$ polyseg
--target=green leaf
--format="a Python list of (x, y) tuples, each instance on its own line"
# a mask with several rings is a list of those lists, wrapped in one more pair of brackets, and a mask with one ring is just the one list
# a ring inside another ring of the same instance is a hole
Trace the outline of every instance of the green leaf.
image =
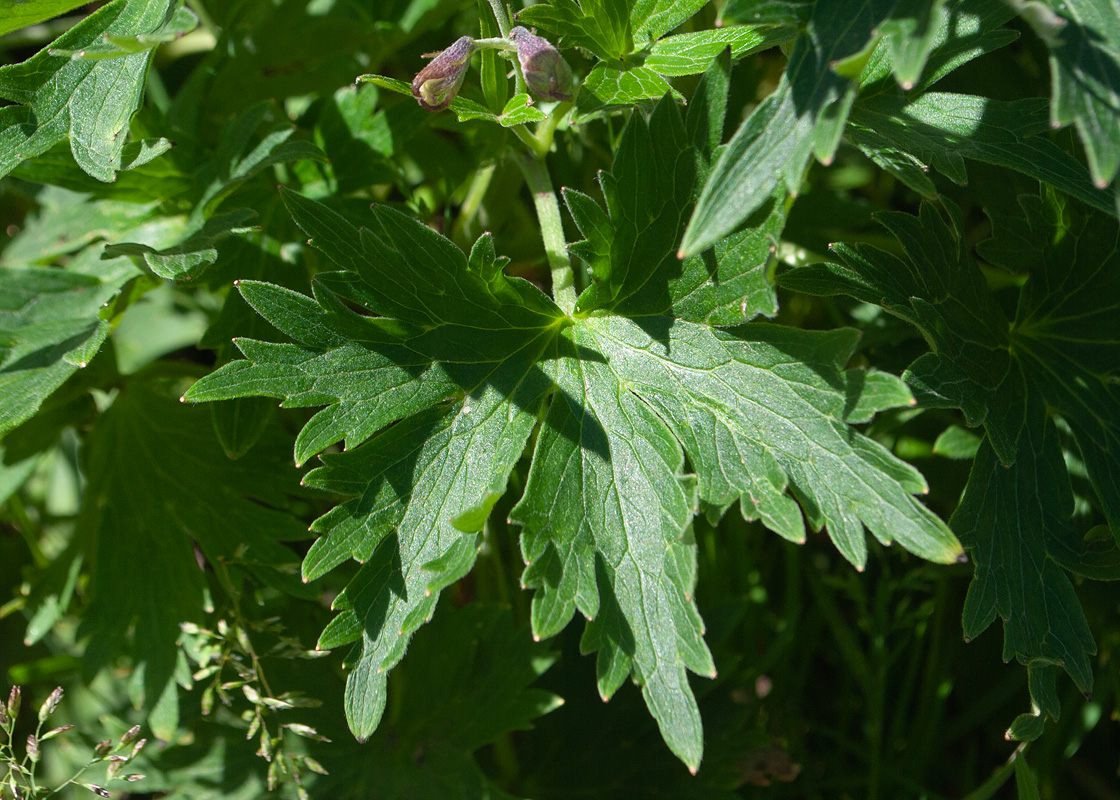
[[(490, 109), (495, 112), (505, 107), (508, 96), (509, 82), (506, 73), (506, 64), (494, 50), (484, 49), (480, 56), (480, 75), (483, 94)], [(501, 32), (492, 10), (486, 0), (477, 0), (480, 23), (480, 33), (482, 38), (491, 38), (500, 36)]]
[(72, 263), (69, 270), (44, 267), (0, 268), (0, 429), (0, 433), (7, 432), (32, 416), (44, 400), (78, 370), (85, 367), (98, 351), (110, 331), (109, 322), (100, 315), (104, 308), (138, 272), (127, 261), (97, 262), (95, 252), (87, 250), (84, 257)]
[(958, 425), (954, 425), (945, 429), (934, 442), (933, 449), (934, 453), (953, 459), (970, 459), (975, 457), (982, 440), (980, 436)]
[[(545, 637), (563, 628), (577, 608), (591, 620), (582, 648), (599, 651), (599, 693), (608, 698), (631, 670), (669, 746), (690, 766), (698, 766), (701, 744), (698, 717), (684, 671), (714, 672), (691, 597), (695, 555), (687, 534), (697, 489), (703, 506), (714, 520), (738, 499), (744, 517), (759, 520), (793, 542), (805, 540), (801, 515), (787, 488), (800, 500), (814, 530), (824, 525), (841, 552), (861, 568), (865, 560), (864, 524), (884, 543), (894, 539), (925, 558), (953, 562), (961, 552), (949, 529), (908, 494), (925, 490), (921, 477), (874, 442), (845, 429), (845, 403), (854, 405), (863, 385), (862, 372), (841, 373), (835, 364), (845, 361), (856, 339), (849, 330), (817, 335), (763, 324), (722, 335), (702, 325), (655, 317), (632, 321), (606, 315), (580, 320), (563, 335), (551, 373), (559, 389), (539, 438), (525, 495), (510, 517), (524, 526), (525, 585), (537, 588), (532, 615), (535, 634)], [(683, 452), (687, 454), (698, 476), (683, 475)], [(893, 397), (909, 397), (896, 379), (891, 379), (899, 390)]]
[(401, 725), (381, 730), (360, 748), (336, 741), (332, 759), (326, 762), (331, 774), (315, 786), (330, 797), (344, 795), (357, 784), (380, 796), (420, 800), (437, 797), (506, 798), (484, 774), (472, 752), (515, 731), (530, 729), (533, 720), (556, 709), (564, 701), (550, 692), (530, 687), (533, 681), (552, 666), (555, 658), (544, 643), (533, 643), (525, 630), (514, 627), (510, 610), (476, 603), (461, 609), (446, 605), (440, 608), (430, 625), (418, 632), (401, 667), (402, 679), (393, 686), (393, 702)]
[[(987, 261), (1028, 274), (1011, 332), (1011, 347), (1029, 378), (1036, 381), (1047, 404), (1069, 424), (1089, 477), (1115, 538), (1120, 542), (1120, 464), (1114, 456), (1120, 446), (1120, 416), (1114, 412), (1120, 402), (1120, 353), (1115, 324), (1120, 306), (1120, 227), (1114, 217), (1084, 212), (1079, 206), (1049, 192), (1040, 197), (1020, 196), (1021, 217), (993, 215), (995, 237), (978, 248)], [(1017, 248), (1023, 243), (1028, 248), (1025, 254)]]
[(709, 0), (634, 0), (630, 5), (630, 21), (633, 31), (633, 37), (636, 42), (653, 42), (674, 29), (690, 18), (706, 5)]
[[(889, 170), (889, 154), (902, 154), (923, 172), (932, 166), (957, 183), (967, 183), (964, 159), (971, 159), (1010, 168), (1056, 187), (1091, 206), (1107, 213), (1114, 209), (1111, 195), (1094, 186), (1086, 169), (1074, 158), (1040, 134), (1049, 129), (1045, 101), (1029, 99), (1006, 103), (977, 96), (927, 92), (910, 103), (900, 91), (858, 100), (852, 109), (848, 137), (867, 154)], [(918, 191), (929, 192), (924, 182), (916, 186), (905, 171), (895, 172)]]
[[(1026, 761), (1025, 754), (1020, 752), (1014, 760), (1017, 792), (1019, 800), (1041, 800), (1035, 777)], [(1017, 737), (1009, 731), (1009, 738), (1013, 740), (1021, 740), (1021, 737)]]
[[(894, 59), (899, 42), (896, 37), (884, 37), (869, 58), (860, 76), (861, 87), (873, 91), (890, 87), (891, 92), (907, 77), (915, 81), (912, 91), (924, 91), (953, 71), (977, 58), (1014, 42), (1020, 37), (1018, 31), (1003, 26), (1015, 16), (1014, 10), (1003, 0), (949, 0), (932, 34), (927, 30), (923, 35), (923, 42), (910, 45), (914, 51), (906, 59), (919, 57), (922, 50), (930, 49), (923, 68), (916, 78), (913, 66), (903, 65), (901, 73), (895, 68)], [(911, 9), (910, 4), (901, 3), (896, 11), (903, 13)]]
[[(1060, 415), (1072, 432), (1096, 497), (1116, 537), (1120, 495), (1115, 453), (1120, 446), (1120, 399), (1115, 388), (1120, 355), (1115, 324), (1120, 298), (1117, 264), (1120, 227), (1113, 218), (1084, 210), (1049, 190), (1040, 197), (1020, 196), (1021, 215), (993, 214), (996, 236), (978, 248), (987, 260), (1023, 277), (1015, 319), (1008, 321), (987, 282), (966, 251), (958, 213), (950, 206), (949, 225), (926, 204), (917, 218), (890, 212), (879, 217), (901, 243), (905, 257), (900, 259), (868, 246), (834, 248), (842, 264), (799, 268), (782, 275), (782, 284), (816, 293), (843, 293), (880, 306), (918, 327), (933, 351), (916, 359), (905, 375), (926, 405), (961, 407), (971, 424), (983, 423), (987, 434), (976, 457), (962, 503), (951, 522), (977, 567), (964, 612), (965, 635), (976, 636), (998, 616), (1005, 621), (1005, 658), (1016, 656), (1026, 664), (1061, 665), (1084, 693), (1091, 687), (1093, 640), (1065, 568), (1092, 577), (1111, 578), (1115, 571), (1116, 549), (1085, 542), (1074, 530), (1069, 471), (1060, 449), (1054, 415)], [(1038, 702), (1053, 717), (1058, 705)], [(1040, 687), (1031, 684), (1037, 702)]]
[[(855, 332), (810, 333), (772, 325), (750, 325), (719, 333), (710, 324), (736, 324), (776, 308), (768, 274), (771, 246), (784, 221), (784, 207), (703, 259), (676, 260), (680, 226), (721, 136), (731, 58), (725, 53), (707, 71), (685, 121), (671, 97), (663, 97), (649, 120), (632, 115), (603, 186), (607, 210), (585, 195), (568, 192), (567, 203), (586, 239), (572, 250), (592, 265), (597, 284), (583, 293), (577, 319), (566, 318), (534, 285), (504, 276), (490, 236), (479, 238), (469, 256), (431, 229), (388, 207), (375, 205), (370, 226), (361, 230), (324, 205), (284, 190), (285, 203), (310, 240), (340, 271), (318, 273), (311, 297), (269, 283), (242, 281), (240, 294), (292, 343), (237, 340), (245, 356), (196, 382), (185, 399), (199, 401), (258, 395), (280, 397), (287, 406), (324, 406), (297, 437), (297, 462), (342, 440), (347, 450), (326, 455), (304, 482), (349, 498), (312, 525), (320, 536), (304, 558), (303, 577), (312, 581), (352, 558), (363, 565), (334, 602), (337, 615), (320, 636), (321, 649), (353, 643), (346, 697), (347, 719), (358, 738), (371, 737), (386, 709), (386, 675), (402, 658), (411, 636), (433, 613), (440, 590), (469, 572), (477, 555), (480, 530), (537, 425), (541, 424), (525, 493), (511, 517), (523, 526), (524, 583), (537, 589), (532, 616), (536, 636), (558, 633), (578, 610), (589, 619), (581, 647), (598, 653), (598, 690), (608, 698), (629, 675), (637, 681), (668, 745), (694, 770), (700, 762), (703, 736), (686, 673), (714, 674), (693, 597), (697, 569), (690, 522), (701, 507), (714, 521), (733, 504), (792, 541), (805, 539), (802, 507), (814, 531), (825, 526), (843, 554), (861, 568), (866, 558), (864, 526), (883, 543), (894, 541), (928, 559), (953, 562), (961, 549), (948, 528), (911, 496), (926, 489), (920, 474), (850, 427), (883, 410), (914, 402), (899, 378), (843, 368), (856, 342)], [(686, 454), (697, 474), (684, 473)]]
[(879, 32), (884, 38), (889, 49), (894, 74), (902, 88), (909, 90), (917, 83), (932, 51), (938, 43), (939, 31), (948, 24), (947, 0), (925, 0), (924, 2), (899, 4), (890, 18), (880, 25)]
[(719, 325), (736, 325), (760, 314), (775, 315), (778, 302), (770, 281), (772, 250), (784, 225), (785, 207), (777, 202), (754, 228), (726, 239), (709, 254), (679, 260), (676, 255), (679, 233), (697, 190), (697, 171), (707, 171), (712, 141), (718, 141), (723, 123), (723, 109), (715, 110), (716, 119), (700, 119), (706, 107), (701, 99), (688, 118), (696, 145), (688, 143), (689, 134), (675, 102), (667, 96), (657, 105), (648, 125), (640, 115), (633, 116), (620, 141), (611, 171), (599, 177), (608, 208), (605, 213), (591, 198), (574, 191), (565, 191), (565, 200), (585, 240), (572, 244), (569, 249), (590, 265), (594, 283), (578, 299), (577, 312), (607, 309), (625, 315), (657, 314), (671, 310), (679, 318)]
[[(165, 29), (184, 30), (178, 0), (116, 0), (87, 17), (54, 42), (52, 48), (42, 51), (25, 62), (0, 68), (0, 96), (17, 104), (0, 110), (0, 176), (8, 173), (23, 160), (42, 154), (58, 142), (68, 139), (74, 159), (83, 170), (100, 181), (111, 182), (124, 165), (122, 156), (129, 119), (138, 106), (152, 53)], [(104, 60), (89, 61), (51, 54), (51, 50), (79, 51), (105, 41), (107, 37), (135, 38), (148, 37), (152, 41), (135, 52)], [(105, 93), (106, 86), (114, 86), (111, 96)]]
[(171, 280), (189, 281), (200, 275), (218, 259), (217, 242), (229, 236), (250, 231), (254, 228), (246, 224), (256, 216), (251, 209), (239, 209), (228, 214), (218, 215), (207, 220), (196, 231), (187, 234), (180, 243), (168, 248), (158, 249), (140, 243), (128, 243), (110, 244), (105, 247), (103, 257), (139, 256), (157, 276)]
[(1021, 1), (1014, 3), (1050, 50), (1050, 62), (1053, 84), (1051, 115), (1054, 125), (1074, 124), (1084, 145), (1093, 179), (1100, 189), (1106, 187), (1120, 170), (1120, 13), (1110, 0), (1067, 0), (1061, 3), (1030, 3)]
[[(562, 36), (566, 44), (586, 48), (605, 61), (619, 61), (635, 48), (631, 34), (630, 11), (628, 0), (550, 0), (550, 2), (531, 5), (517, 12), (516, 19), (523, 25), (539, 27)], [(701, 0), (689, 0), (689, 2), (674, 4), (680, 7), (691, 7)], [(644, 8), (652, 5), (646, 0), (638, 5)], [(660, 14), (658, 20), (665, 18)]]
[(727, 0), (720, 11), (720, 20), (723, 24), (736, 22), (752, 24), (800, 26), (807, 23), (816, 0)]
[(744, 25), (685, 33), (660, 39), (654, 43), (647, 58), (642, 62), (645, 68), (666, 76), (680, 76), (702, 73), (725, 48), (730, 47), (732, 58), (737, 60), (749, 54), (763, 50), (792, 39), (797, 31), (791, 27), (781, 27), (757, 25)]
[(797, 38), (779, 86), (744, 121), (715, 164), (690, 219), (681, 248), (682, 256), (699, 254), (730, 233), (772, 197), (776, 190), (796, 194), (813, 155), (828, 164), (832, 158), (857, 89), (854, 84), (835, 70), (845, 68), (846, 59), (857, 57), (870, 43), (876, 26), (887, 16), (891, 3), (846, 0), (816, 4), (807, 32)]
[(912, 364), (909, 371), (924, 391), (919, 397), (927, 404), (962, 408), (970, 426), (986, 423), (989, 439), (1006, 464), (1013, 461), (1020, 419), (988, 419), (996, 393), (1010, 371), (1008, 320), (988, 289), (982, 274), (975, 266), (960, 235), (959, 212), (949, 205), (951, 223), (944, 222), (932, 204), (923, 204), (919, 217), (889, 211), (876, 217), (903, 245), (905, 259), (866, 245), (834, 245), (833, 252), (841, 264), (818, 264), (792, 270), (778, 277), (781, 285), (811, 294), (847, 294), (867, 303), (879, 305), (918, 328), (932, 351)]
[(1083, 694), (1091, 691), (1093, 677), (1089, 656), (1097, 650), (1071, 581), (1063, 569), (1048, 555), (1048, 539), (1071, 539), (1074, 535), (1070, 521), (1072, 502), (1069, 480), (1057, 441), (1056, 432), (1037, 399), (1031, 395), (1016, 462), (1009, 467), (1000, 466), (990, 445), (982, 445), (960, 505), (950, 522), (968, 551), (976, 571), (963, 611), (965, 639), (976, 638), (998, 615), (1004, 621), (1004, 659), (1015, 657), (1026, 664), (1035, 659), (1064, 667)]
[(61, 256), (79, 251), (99, 239), (114, 241), (125, 235), (136, 235), (137, 228), (148, 229), (146, 225), (156, 210), (154, 205), (114, 201), (91, 202), (87, 196), (54, 187), (45, 187), (38, 195), (39, 210), (24, 220), (21, 229), (0, 253), (0, 263), (10, 267), (17, 267), (51, 264)]
[(72, 10), (85, 4), (84, 0), (0, 0), (0, 36), (15, 30), (35, 24)]
[[(349, 661), (355, 666), (347, 682), (347, 718), (358, 739), (371, 736), (384, 709), (386, 672), (402, 658), (410, 636), (433, 612), (440, 588), (462, 576), (473, 565), (477, 543), (453, 522), (504, 492), (506, 478), (524, 448), (548, 383), (536, 363), (559, 322), (556, 307), (531, 284), (503, 277), (488, 236), (478, 241), (469, 260), (450, 242), (398, 212), (376, 207), (377, 234), (362, 232), (317, 203), (288, 192), (284, 197), (299, 224), (334, 262), (355, 271), (325, 277), (316, 290), (318, 301), (268, 284), (241, 283), (242, 294), (259, 312), (301, 345), (239, 342), (250, 361), (234, 362), (195, 384), (187, 399), (215, 399), (257, 394), (283, 396), (289, 405), (331, 405), (312, 419), (297, 442), (297, 461), (344, 437), (353, 450), (324, 458), (325, 466), (305, 477), (307, 484), (356, 497), (315, 522), (313, 529), (323, 534), (304, 560), (304, 579), (312, 580), (352, 557), (366, 563), (334, 605), (343, 612), (324, 633), (319, 646), (334, 646), (362, 637)], [(357, 316), (334, 297), (335, 290), (364, 307), (394, 318)], [(408, 417), (360, 447), (355, 447), (387, 423)]]
[(190, 281), (198, 278), (218, 260), (217, 243), (230, 236), (247, 233), (256, 227), (249, 224), (257, 215), (253, 209), (241, 208), (218, 214), (217, 210), (229, 197), (260, 173), (272, 166), (303, 159), (322, 161), (326, 158), (317, 147), (309, 142), (291, 138), (296, 129), (286, 124), (266, 127), (263, 137), (253, 145), (257, 131), (267, 120), (272, 110), (270, 103), (259, 103), (227, 122), (223, 127), (214, 159), (196, 173), (192, 195), (194, 204), (189, 215), (177, 218), (180, 223), (169, 246), (153, 247), (143, 242), (120, 242), (105, 247), (105, 257), (128, 256), (138, 257), (155, 275), (169, 280)]
[(614, 111), (636, 107), (650, 109), (656, 100), (668, 92), (673, 92), (675, 96), (680, 97), (664, 78), (653, 70), (644, 66), (620, 69), (600, 63), (588, 74), (580, 88), (572, 121), (581, 124), (600, 115)]
[(174, 736), (178, 715), (175, 673), (180, 622), (199, 621), (207, 586), (194, 551), (240, 576), (242, 570), (257, 580), (296, 589), (296, 555), (279, 542), (307, 537), (305, 526), (283, 509), (296, 485), (293, 469), (284, 465), (282, 438), (275, 431), (267, 444), (236, 463), (225, 457), (214, 436), (206, 409), (182, 405), (140, 384), (132, 384), (100, 419), (90, 443), (89, 470), (91, 498), (86, 505), (93, 540), (87, 544), (93, 560), (92, 602), (83, 619), (80, 635), (91, 637), (85, 651), (86, 670), (100, 669), (122, 650), (131, 654), (133, 675), (130, 689), (134, 703), (148, 712), (154, 734), (166, 740)]

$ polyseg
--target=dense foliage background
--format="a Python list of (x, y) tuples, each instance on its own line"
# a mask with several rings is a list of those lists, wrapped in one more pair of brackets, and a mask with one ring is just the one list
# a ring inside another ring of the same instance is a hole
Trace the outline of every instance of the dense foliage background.
[[(510, 9), (482, 0), (0, 0), (0, 663), (9, 695), (0, 712), (0, 797), (80, 796), (402, 798), (1119, 797), (1120, 438), (1120, 7), (1115, 0), (553, 0)], [(484, 42), (458, 45), (412, 85), (425, 60), (465, 36)]]

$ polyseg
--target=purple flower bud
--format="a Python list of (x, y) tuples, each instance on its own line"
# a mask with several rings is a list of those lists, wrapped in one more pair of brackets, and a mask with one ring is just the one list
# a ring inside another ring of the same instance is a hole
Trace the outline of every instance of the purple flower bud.
[(40, 722), (45, 721), (49, 715), (56, 710), (63, 696), (64, 692), (63, 687), (57, 687), (43, 703), (38, 713), (38, 718)]
[(419, 102), (421, 106), (430, 111), (440, 111), (446, 109), (454, 99), (467, 71), (472, 54), (477, 49), (472, 38), (464, 36), (434, 57), (430, 63), (416, 75), (411, 84), (411, 93)]
[(518, 57), (526, 83), (531, 93), (539, 98), (562, 101), (571, 99), (571, 90), (572, 75), (570, 67), (551, 43), (542, 37), (537, 36), (521, 25), (510, 30), (508, 37), (516, 46)]
[(21, 687), (14, 685), (11, 689), (7, 706), (7, 713), (10, 718), (14, 719), (18, 716), (21, 704)]

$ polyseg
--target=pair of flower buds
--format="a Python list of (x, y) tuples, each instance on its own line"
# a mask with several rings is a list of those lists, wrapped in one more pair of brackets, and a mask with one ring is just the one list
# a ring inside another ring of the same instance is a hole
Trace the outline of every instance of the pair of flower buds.
[[(524, 27), (516, 26), (509, 31), (508, 40), (515, 49), (528, 90), (537, 98), (562, 101), (571, 99), (572, 73), (568, 65), (549, 41), (532, 33)], [(429, 64), (415, 76), (411, 84), (411, 93), (426, 110), (442, 111), (452, 103), (466, 74), (471, 56), (480, 46), (473, 38), (464, 36), (435, 56)]]

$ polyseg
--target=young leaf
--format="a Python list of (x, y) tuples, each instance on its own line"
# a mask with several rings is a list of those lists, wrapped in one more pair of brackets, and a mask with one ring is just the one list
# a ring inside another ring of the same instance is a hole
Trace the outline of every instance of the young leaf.
[[(87, 173), (100, 181), (111, 182), (124, 167), (122, 156), (129, 120), (138, 105), (153, 52), (167, 30), (177, 34), (189, 29), (184, 13), (193, 27), (194, 15), (180, 9), (180, 0), (115, 0), (78, 23), (46, 49), (23, 63), (0, 67), (0, 96), (17, 104), (0, 109), (0, 176), (7, 174), (20, 162), (43, 153), (57, 143), (67, 138), (75, 161)], [(86, 50), (117, 38), (126, 39), (145, 42), (138, 50), (95, 61), (80, 57)], [(114, 86), (113, 93), (106, 95), (105, 86)]]
[(573, 121), (581, 124), (597, 116), (615, 110), (636, 107), (648, 109), (659, 98), (667, 92), (680, 96), (663, 77), (650, 68), (639, 66), (623, 69), (600, 63), (588, 74), (581, 85), (576, 105)]
[[(679, 260), (673, 251), (697, 190), (697, 175), (707, 172), (714, 147), (721, 137), (724, 111), (718, 92), (727, 90), (722, 78), (731, 65), (727, 60), (710, 68), (690, 109), (687, 129), (673, 100), (666, 95), (657, 106), (648, 122), (636, 115), (625, 129), (610, 173), (601, 173), (600, 180), (607, 206), (606, 213), (590, 198), (572, 190), (564, 193), (570, 211), (585, 239), (569, 248), (591, 266), (594, 282), (579, 297), (576, 310), (584, 313), (603, 308), (628, 316), (668, 312), (678, 318), (718, 325), (735, 325), (761, 314), (774, 316), (778, 306), (770, 276), (772, 250), (785, 222), (786, 207), (776, 201), (755, 227), (722, 241), (711, 254)], [(714, 81), (722, 84), (710, 98), (705, 91)]]

